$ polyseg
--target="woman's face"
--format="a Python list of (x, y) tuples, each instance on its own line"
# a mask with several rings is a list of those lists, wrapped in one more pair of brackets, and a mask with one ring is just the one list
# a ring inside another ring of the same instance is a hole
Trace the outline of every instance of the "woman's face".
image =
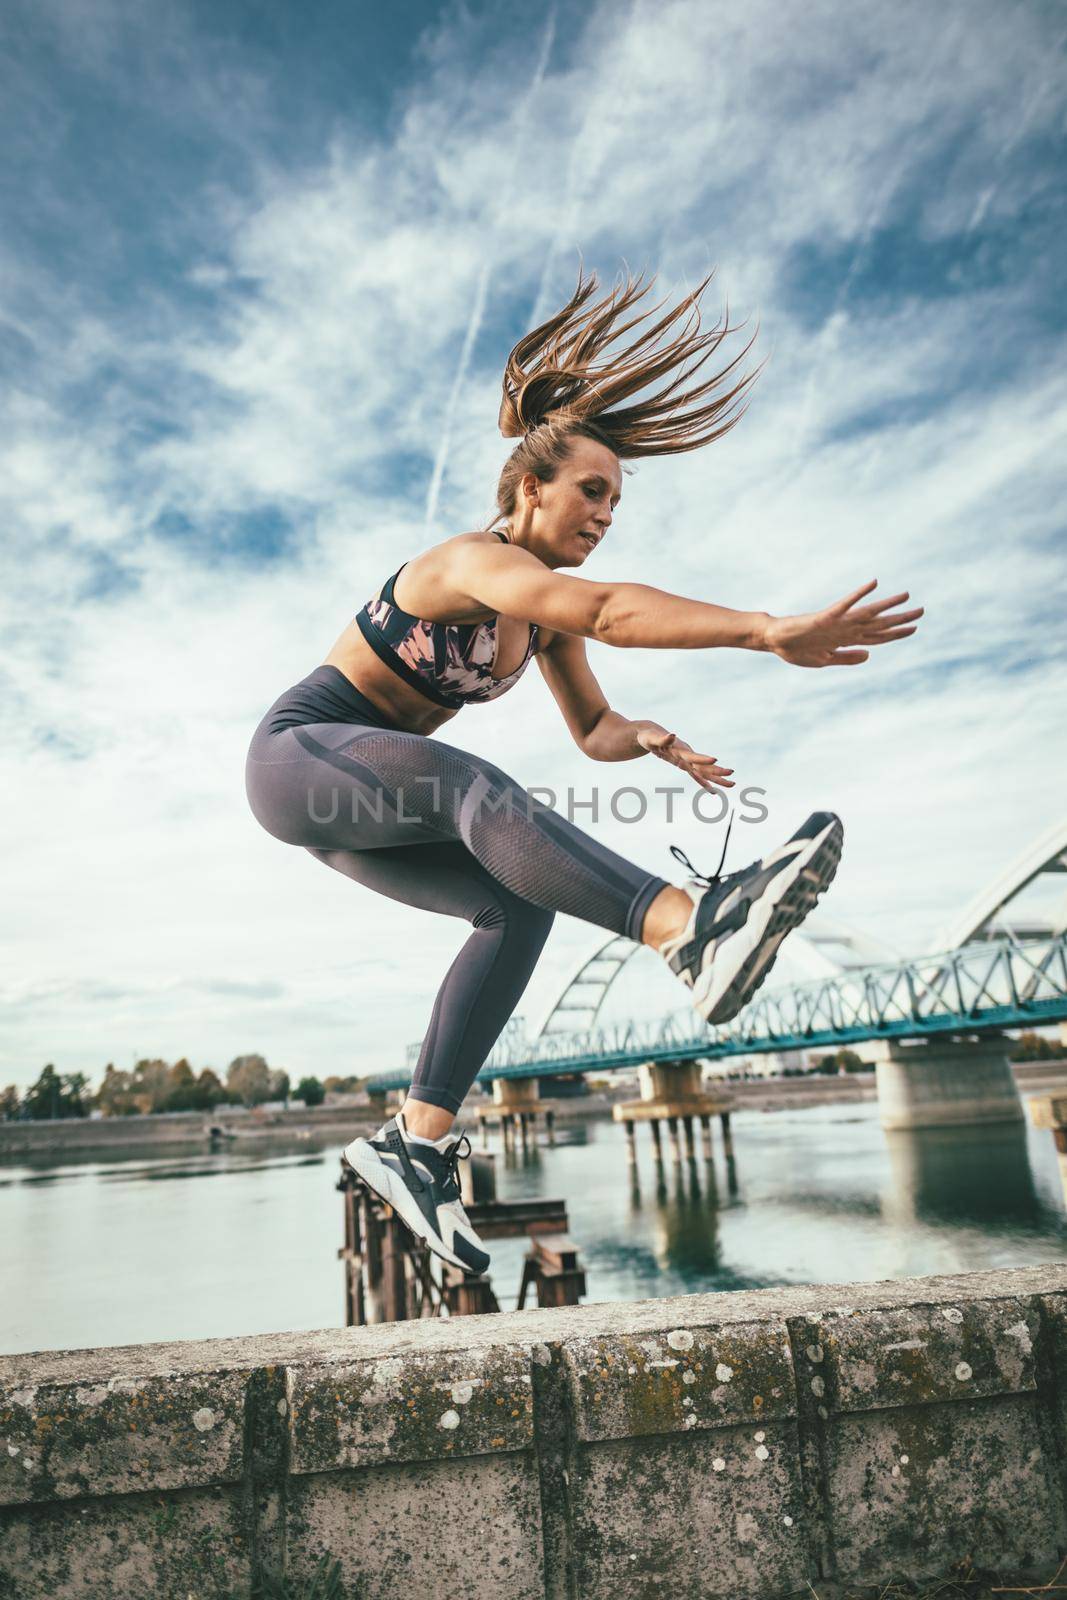
[(621, 493), (621, 464), (614, 452), (598, 441), (581, 436), (572, 437), (570, 454), (560, 465), (554, 479), (544, 484), (528, 473), (521, 483), (520, 503), (528, 523), (530, 548), (552, 567), (582, 565), (609, 528)]

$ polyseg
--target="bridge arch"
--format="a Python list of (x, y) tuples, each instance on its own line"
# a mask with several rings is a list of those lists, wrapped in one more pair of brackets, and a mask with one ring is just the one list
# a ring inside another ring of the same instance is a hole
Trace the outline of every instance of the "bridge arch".
[(971, 942), (986, 941), (1009, 936), (1019, 939), (1034, 938), (1057, 934), (1067, 928), (1067, 887), (1052, 918), (1012, 922), (1009, 912), (1013, 903), (1038, 877), (1067, 874), (1067, 817), (1036, 837), (1004, 870), (994, 876), (957, 915), (943, 925), (930, 953), (952, 950)]

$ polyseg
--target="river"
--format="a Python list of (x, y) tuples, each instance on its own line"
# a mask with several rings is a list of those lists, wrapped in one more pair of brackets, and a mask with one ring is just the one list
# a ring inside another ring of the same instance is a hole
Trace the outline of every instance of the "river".
[[(733, 1112), (734, 1173), (728, 1171), (715, 1125), (714, 1187), (703, 1158), (666, 1171), (658, 1187), (647, 1130), (638, 1129), (638, 1186), (631, 1184), (622, 1129), (605, 1118), (557, 1124), (557, 1143), (505, 1158), (494, 1135), (499, 1198), (562, 1197), (587, 1276), (587, 1302), (811, 1282), (840, 1282), (971, 1271), (1063, 1260), (1067, 1251), (1067, 1220), (1052, 1135), (1027, 1124), (887, 1135), (874, 1102)], [(0, 1353), (337, 1327), (343, 1318), (342, 1201), (336, 1189), (342, 1140), (327, 1144), (229, 1148), (218, 1152), (101, 1160), (8, 1160), (0, 1169)], [(504, 1310), (515, 1305), (525, 1240), (490, 1240), (493, 1286)]]

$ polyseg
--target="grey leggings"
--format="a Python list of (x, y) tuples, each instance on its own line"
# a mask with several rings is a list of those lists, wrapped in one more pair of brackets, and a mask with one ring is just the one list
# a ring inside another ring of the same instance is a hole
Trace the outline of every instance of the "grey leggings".
[(321, 665), (277, 699), (252, 737), (246, 764), (246, 793), (253, 813), (264, 828), (282, 842), (303, 847), (326, 865), (395, 900), (469, 921), (474, 930), (452, 964), (437, 994), (409, 1091), (412, 1097), (456, 1112), (528, 983), (558, 910), (638, 941), (645, 912), (667, 881), (625, 860), (555, 812), (537, 805), (522, 786), (489, 761), (437, 739), (399, 729), (337, 669)]

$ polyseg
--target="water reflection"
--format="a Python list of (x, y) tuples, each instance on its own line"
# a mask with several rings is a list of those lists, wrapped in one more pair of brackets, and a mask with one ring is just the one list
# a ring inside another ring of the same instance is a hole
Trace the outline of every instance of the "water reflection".
[(911, 1221), (998, 1224), (1006, 1222), (1035, 1222), (1041, 1210), (1029, 1159), (1027, 1129), (1020, 1121), (964, 1127), (885, 1131), (890, 1170), (883, 1201), (884, 1213), (899, 1226)]
[(705, 1193), (701, 1187), (696, 1160), (688, 1160), (674, 1167), (670, 1186), (665, 1182), (657, 1183), (655, 1221), (657, 1240), (656, 1256), (658, 1261), (687, 1277), (715, 1275), (720, 1269), (722, 1252), (719, 1225), (719, 1203), (714, 1181), (714, 1167), (710, 1167), (712, 1182)]

